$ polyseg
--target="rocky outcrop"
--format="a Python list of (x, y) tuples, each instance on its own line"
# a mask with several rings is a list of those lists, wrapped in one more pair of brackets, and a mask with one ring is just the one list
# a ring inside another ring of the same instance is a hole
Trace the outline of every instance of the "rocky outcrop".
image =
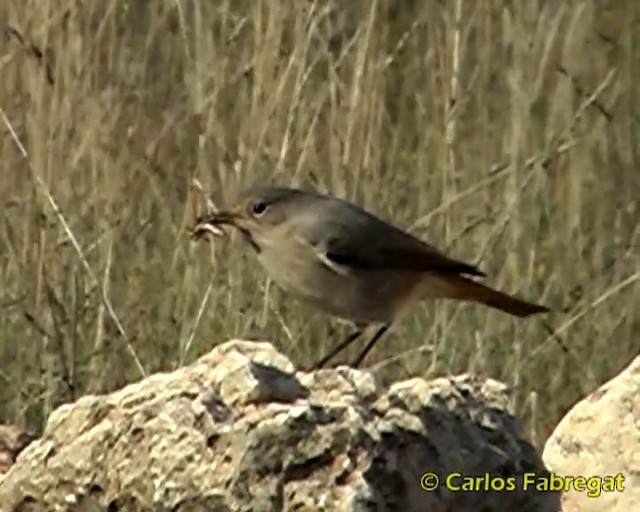
[[(580, 402), (563, 418), (546, 444), (543, 458), (553, 472), (563, 476), (591, 478), (591, 482), (577, 488), (573, 484), (563, 493), (562, 506), (563, 512), (623, 512), (640, 510), (640, 355), (624, 371)], [(586, 488), (589, 484), (594, 488), (591, 492)]]
[(4, 424), (0, 424), (0, 479), (10, 468), (14, 463), (17, 456), (27, 445), (35, 439), (34, 435), (14, 425)]
[[(427, 381), (417, 378), (382, 388), (369, 372), (342, 367), (307, 373), (296, 372), (291, 362), (268, 343), (232, 341), (219, 346), (189, 366), (170, 373), (157, 374), (106, 396), (87, 396), (52, 413), (42, 437), (29, 445), (0, 484), (0, 509), (4, 511), (30, 510), (125, 511), (427, 511), (450, 512), (473, 511), (557, 511), (559, 502), (558, 494), (521, 489), (523, 475), (544, 474), (545, 470), (536, 449), (520, 437), (515, 419), (507, 411), (507, 391), (501, 383), (464, 376)], [(515, 481), (514, 491), (491, 491), (491, 485), (500, 487), (500, 477)], [(477, 476), (475, 491), (453, 490), (468, 485), (468, 476)]]

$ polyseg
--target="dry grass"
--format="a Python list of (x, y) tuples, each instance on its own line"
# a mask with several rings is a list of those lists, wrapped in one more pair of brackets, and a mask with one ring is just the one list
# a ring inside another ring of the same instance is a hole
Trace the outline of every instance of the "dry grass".
[(638, 350), (640, 322), (639, 264), (640, 224), (639, 122), (640, 6), (633, 0), (614, 1), (432, 2), (377, 0), (163, 2), (141, 1), (1, 2), (0, 19), (7, 20), (0, 49), (1, 167), (0, 284), (0, 419), (40, 429), (52, 407), (86, 393), (110, 390), (148, 373), (188, 363), (213, 345), (234, 336), (260, 336), (274, 341), (300, 365), (315, 359), (347, 329), (282, 296), (237, 242), (191, 245), (185, 232), (192, 219), (187, 197), (191, 179), (196, 176), (222, 205), (244, 186), (257, 181), (312, 186), (355, 201), (488, 272), (490, 283), (555, 308), (555, 314), (522, 321), (481, 307), (442, 302), (418, 308), (367, 359), (384, 379), (472, 371), (508, 381), (516, 389), (514, 406), (535, 442), (542, 443), (562, 414), (576, 400), (616, 373)]

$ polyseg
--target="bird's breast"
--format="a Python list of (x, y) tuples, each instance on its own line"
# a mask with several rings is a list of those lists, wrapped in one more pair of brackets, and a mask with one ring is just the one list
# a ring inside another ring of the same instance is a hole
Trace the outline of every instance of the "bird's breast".
[(339, 272), (323, 263), (316, 254), (292, 251), (272, 251), (263, 246), (258, 259), (274, 282), (287, 292), (309, 303), (328, 314), (359, 322), (391, 322), (416, 298), (415, 289), (419, 279), (415, 274), (400, 273), (386, 270), (359, 270), (349, 269)]

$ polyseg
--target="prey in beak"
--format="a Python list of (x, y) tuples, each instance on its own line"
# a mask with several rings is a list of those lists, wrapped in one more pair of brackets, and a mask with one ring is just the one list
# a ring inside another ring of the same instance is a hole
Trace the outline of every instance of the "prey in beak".
[(236, 228), (243, 237), (257, 253), (261, 253), (261, 248), (252, 234), (251, 229), (246, 223), (252, 219), (248, 219), (241, 206), (224, 211), (215, 212), (200, 216), (196, 219), (196, 224), (191, 231), (191, 240), (198, 240), (203, 236), (208, 234), (214, 237), (219, 237), (226, 234), (224, 227), (229, 226)]
[(216, 212), (200, 216), (196, 220), (196, 224), (191, 230), (191, 239), (197, 241), (208, 234), (215, 237), (220, 237), (226, 234), (223, 226), (233, 225), (236, 214), (230, 211)]

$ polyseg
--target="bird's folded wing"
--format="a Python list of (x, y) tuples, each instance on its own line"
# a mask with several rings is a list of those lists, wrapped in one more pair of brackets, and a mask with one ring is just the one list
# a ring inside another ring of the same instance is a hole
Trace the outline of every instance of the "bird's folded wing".
[(328, 256), (326, 249), (326, 244), (321, 242), (318, 238), (314, 237), (310, 238), (297, 235), (293, 235), (294, 239), (293, 241), (297, 247), (298, 253), (307, 257), (315, 257), (316, 260), (329, 269), (338, 274), (343, 275), (348, 275), (353, 269), (353, 268), (335, 261)]
[(450, 258), (428, 244), (413, 236), (384, 223), (385, 228), (378, 231), (384, 232), (385, 236), (367, 236), (367, 234), (378, 230), (359, 230), (340, 225), (326, 231), (336, 235), (325, 239), (317, 250), (321, 251), (328, 262), (339, 267), (366, 270), (379, 270), (386, 269), (416, 271), (430, 271), (457, 274), (465, 274), (485, 277), (484, 273), (472, 265)]

